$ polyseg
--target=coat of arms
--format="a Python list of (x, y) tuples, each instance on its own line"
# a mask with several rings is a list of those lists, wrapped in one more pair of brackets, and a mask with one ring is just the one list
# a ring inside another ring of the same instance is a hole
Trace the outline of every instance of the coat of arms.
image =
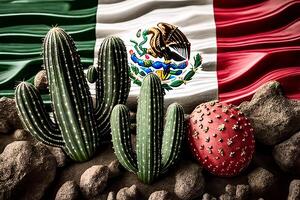
[(191, 52), (191, 44), (183, 32), (179, 30), (179, 28), (173, 25), (165, 23), (158, 23), (157, 27), (153, 27), (143, 30), (141, 29), (137, 31), (135, 40), (134, 38), (129, 41), (133, 44), (133, 48), (129, 51), (131, 60), (130, 65), (130, 76), (134, 83), (138, 85), (141, 85), (144, 76), (150, 73), (155, 73), (162, 80), (162, 87), (166, 90), (171, 90), (175, 87), (178, 87), (190, 81), (198, 69), (200, 68), (202, 61), (200, 54), (196, 54), (194, 57), (194, 63), (190, 65), (189, 61)]

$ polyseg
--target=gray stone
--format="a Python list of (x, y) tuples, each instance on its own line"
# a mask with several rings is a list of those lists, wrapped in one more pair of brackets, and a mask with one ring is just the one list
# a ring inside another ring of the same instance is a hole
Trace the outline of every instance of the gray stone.
[(299, 180), (295, 180), (291, 181), (289, 188), (289, 191), (288, 200), (300, 200), (300, 180), (298, 179)]
[(104, 190), (107, 185), (107, 182), (109, 174), (109, 170), (107, 166), (99, 165), (94, 165), (86, 170), (81, 176), (80, 181), (80, 185), (81, 191), (85, 198), (90, 199), (95, 197), (101, 194)]
[(48, 83), (46, 70), (43, 70), (39, 71), (36, 75), (34, 79), (34, 86), (39, 90), (46, 90), (48, 87)]
[(226, 193), (227, 193), (232, 196), (234, 196), (236, 193), (236, 186), (229, 184), (228, 183), (225, 187), (225, 189)]
[(29, 132), (23, 129), (19, 129), (15, 130), (15, 131), (13, 136), (15, 140), (20, 141), (32, 140), (32, 138)]
[(68, 158), (67, 156), (62, 149), (58, 147), (54, 147), (50, 146), (47, 145), (47, 147), (54, 156), (56, 158), (57, 164), (58, 167), (62, 167), (66, 166), (67, 160), (68, 162)]
[(289, 139), (275, 146), (273, 150), (273, 156), (276, 162), (280, 167), (284, 171), (299, 175), (300, 175), (300, 132), (298, 132)]
[(260, 142), (267, 145), (274, 145), (279, 143), (283, 141), (288, 138), (298, 130), (300, 129), (300, 101), (290, 100), (286, 98), (282, 95), (282, 91), (279, 83), (275, 81), (272, 81), (265, 84), (259, 88), (255, 94), (250, 102), (244, 102), (239, 106), (241, 111), (250, 119), (254, 128), (255, 132), (255, 138)]
[(216, 198), (207, 193), (205, 193), (204, 195), (203, 193), (202, 200), (218, 200)]
[(118, 160), (116, 160), (112, 161), (108, 166), (109, 170), (109, 178), (113, 178), (119, 176), (121, 173), (120, 168), (120, 164)]
[(222, 200), (235, 200), (235, 197), (234, 197), (227, 193), (220, 195), (219, 199)]
[(3, 97), (1, 98), (0, 99), (0, 133), (2, 133), (6, 134), (11, 132), (19, 128), (21, 129), (22, 127), (22, 125), (17, 112), (15, 100), (10, 98)]
[(127, 187), (120, 189), (118, 193), (117, 192), (116, 200), (138, 200), (139, 198), (139, 193), (138, 189), (136, 185), (132, 185), (132, 186), (128, 188), (129, 187)]
[(276, 179), (274, 175), (266, 169), (260, 167), (252, 171), (248, 176), (248, 182), (250, 186), (252, 193), (257, 194), (265, 194), (265, 193), (270, 191), (270, 190), (274, 185), (276, 181)]
[(136, 113), (135, 112), (131, 112), (130, 110), (130, 119), (131, 123), (135, 123), (136, 121)]
[(6, 146), (2, 154), (0, 154), (0, 193), (11, 193), (13, 199), (19, 199), (21, 196), (23, 200), (37, 200), (42, 198), (47, 188), (51, 184), (55, 177), (56, 171), (56, 161), (54, 157), (47, 148), (40, 144), (34, 145), (27, 141), (16, 141)]
[(202, 174), (202, 169), (198, 164), (190, 163), (185, 163), (185, 164), (181, 166), (177, 172), (176, 172), (174, 193), (181, 199), (186, 200), (201, 197), (203, 193), (205, 184), (205, 181)]
[(161, 191), (157, 191), (152, 193), (149, 198), (148, 200), (173, 200), (173, 199), (170, 193), (166, 191), (162, 190)]
[(67, 181), (61, 186), (56, 195), (55, 200), (77, 200), (81, 199), (80, 194), (79, 186), (77, 185), (75, 181)]
[(250, 186), (248, 185), (244, 185), (240, 184), (242, 185), (237, 185), (236, 188), (236, 199), (239, 200), (245, 200), (249, 198), (250, 194)]
[(116, 200), (116, 196), (115, 192), (111, 191), (111, 193), (110, 191), (107, 197), (107, 200)]

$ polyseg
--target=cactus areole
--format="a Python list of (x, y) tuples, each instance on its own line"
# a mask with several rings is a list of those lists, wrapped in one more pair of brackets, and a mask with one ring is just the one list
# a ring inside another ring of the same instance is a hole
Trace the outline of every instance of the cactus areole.
[(246, 167), (247, 167), (251, 160), (255, 149), (255, 142), (253, 133), (253, 129), (248, 119), (236, 108), (234, 106), (213, 101), (211, 102), (205, 103), (198, 106), (196, 108), (191, 114), (188, 123), (188, 140), (193, 153), (203, 167), (210, 172), (216, 175), (228, 177), (237, 175)]
[(111, 117), (112, 136), (115, 153), (121, 164), (128, 170), (137, 174), (139, 179), (143, 182), (148, 184), (153, 182), (158, 176), (167, 171), (167, 169), (171, 167), (177, 159), (179, 155), (185, 129), (184, 120), (184, 112), (182, 106), (176, 103), (171, 104), (167, 110), (165, 126), (163, 123), (164, 121), (164, 98), (163, 91), (160, 80), (155, 74), (148, 74), (142, 83), (140, 95), (138, 100), (137, 121), (136, 148), (136, 157), (132, 151), (131, 136), (129, 129), (129, 111), (127, 107), (123, 105), (117, 105), (113, 110)]
[(113, 106), (119, 103), (125, 103), (129, 90), (129, 81), (126, 51), (124, 43), (118, 38), (109, 38), (105, 39), (99, 52), (101, 59), (99, 58), (101, 66), (96, 69), (91, 69), (89, 74), (97, 84), (103, 86), (97, 88), (97, 93), (101, 94), (101, 98), (97, 94), (97, 108), (93, 108), (92, 100), (79, 55), (77, 54), (75, 45), (71, 37), (65, 31), (57, 27), (53, 27), (48, 33), (45, 38), (43, 47), (44, 65), (46, 69), (55, 122), (51, 119), (45, 109), (40, 95), (36, 88), (31, 84), (24, 82), (20, 83), (16, 89), (16, 99), (18, 112), (25, 128), (37, 139), (49, 145), (63, 148), (70, 157), (76, 161), (85, 161), (91, 158), (99, 146), (102, 134), (106, 133), (110, 128), (109, 119)]

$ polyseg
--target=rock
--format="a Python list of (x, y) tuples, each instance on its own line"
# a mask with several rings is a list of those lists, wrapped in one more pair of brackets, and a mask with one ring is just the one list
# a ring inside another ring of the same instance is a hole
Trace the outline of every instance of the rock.
[(46, 90), (48, 87), (48, 83), (46, 70), (43, 70), (39, 71), (36, 75), (34, 79), (34, 86), (39, 90)]
[(135, 123), (136, 121), (136, 113), (131, 111), (130, 112), (130, 121), (131, 123)]
[(80, 181), (80, 187), (83, 195), (88, 199), (93, 198), (101, 194), (105, 188), (106, 187), (109, 174), (109, 170), (107, 166), (99, 165), (94, 165), (86, 170), (81, 176)]
[(202, 200), (218, 200), (216, 198), (207, 193), (203, 194)]
[(161, 191), (157, 191), (152, 193), (149, 198), (148, 200), (173, 200), (173, 199), (170, 193), (166, 191), (162, 190)]
[(236, 188), (236, 193), (235, 195), (237, 200), (245, 200), (249, 198), (250, 194), (250, 186), (248, 185), (237, 185)]
[(202, 200), (210, 200), (211, 198), (210, 194), (206, 193), (204, 195), (203, 193)]
[(110, 191), (107, 197), (107, 200), (116, 200), (116, 196), (115, 192), (111, 191), (111, 193)]
[(76, 183), (75, 181), (67, 181), (61, 186), (56, 195), (55, 200), (77, 200), (81, 199), (80, 196), (80, 192), (79, 187)]
[(300, 200), (300, 179), (296, 180), (291, 181), (289, 188), (289, 191), (288, 200)]
[(15, 131), (13, 136), (15, 140), (20, 141), (28, 140), (32, 140), (32, 138), (29, 132), (23, 129), (19, 129), (15, 130)]
[(47, 147), (54, 156), (56, 158), (57, 164), (58, 167), (62, 167), (66, 166), (67, 161), (68, 163), (68, 158), (67, 156), (62, 149), (58, 147), (54, 147), (46, 145)]
[(289, 139), (275, 146), (273, 150), (273, 156), (276, 162), (280, 167), (284, 171), (299, 175), (300, 175), (300, 132), (298, 132)]
[(190, 119), (190, 114), (184, 114), (184, 120), (187, 121)]
[(3, 97), (1, 98), (0, 99), (0, 133), (2, 133), (6, 134), (11, 132), (19, 128), (21, 129), (22, 127), (22, 125), (17, 112), (15, 100), (10, 98)]
[[(11, 123), (7, 122), (9, 121), (2, 118), (0, 122), (0, 133), (2, 133), (6, 134), (10, 132), (12, 128), (11, 128), (9, 124)], [(1, 113), (0, 116), (1, 118)]]
[(286, 98), (282, 95), (282, 91), (279, 83), (275, 81), (272, 81), (265, 84), (259, 88), (255, 94), (250, 102), (244, 102), (239, 106), (241, 111), (245, 113), (251, 121), (255, 131), (255, 138), (260, 142), (267, 145), (274, 145), (279, 143), (283, 141), (288, 138), (298, 130), (300, 129), (300, 101), (290, 100)]
[(51, 184), (55, 177), (56, 171), (56, 161), (53, 155), (49, 151), (48, 149), (43, 146), (38, 144), (34, 145), (27, 141), (15, 141), (15, 142), (8, 144), (0, 156), (0, 193), (7, 193), (11, 192), (12, 199), (19, 199), (21, 196), (23, 200), (37, 200), (42, 198), (47, 188)]
[(227, 184), (225, 188), (226, 193), (227, 193), (232, 196), (234, 196), (236, 193), (236, 186), (235, 186), (228, 184)]
[(139, 194), (139, 193), (138, 189), (136, 185), (133, 185), (129, 188), (127, 187), (120, 189), (118, 193), (117, 192), (116, 200), (138, 200)]
[(253, 171), (248, 175), (248, 182), (250, 186), (252, 192), (256, 194), (263, 194), (267, 192), (272, 188), (275, 183), (275, 177), (272, 173), (267, 170), (263, 168), (259, 167)]
[(223, 194), (219, 197), (219, 200), (235, 200), (235, 197), (232, 196), (227, 193)]
[(195, 198), (199, 197), (203, 194), (205, 183), (202, 173), (202, 169), (198, 164), (190, 163), (186, 163), (180, 167), (176, 174), (175, 180), (175, 184), (174, 193), (181, 199), (186, 200)]
[(118, 160), (116, 160), (112, 161), (108, 166), (109, 170), (109, 178), (113, 178), (119, 176), (121, 174), (120, 167), (119, 169), (120, 164)]

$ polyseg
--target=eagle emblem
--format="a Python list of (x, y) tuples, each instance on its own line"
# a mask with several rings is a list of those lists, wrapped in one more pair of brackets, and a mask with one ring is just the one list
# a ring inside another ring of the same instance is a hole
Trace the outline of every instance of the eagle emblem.
[(133, 82), (138, 85), (141, 85), (144, 76), (150, 73), (155, 73), (161, 79), (163, 88), (167, 90), (171, 90), (175, 87), (179, 87), (180, 85), (185, 84), (190, 80), (191, 80), (195, 73), (200, 68), (202, 61), (202, 59), (199, 53), (195, 55), (193, 65), (189, 64), (189, 61), (191, 53), (191, 44), (188, 39), (184, 34), (177, 26), (162, 22), (157, 24), (157, 27), (151, 27), (142, 31), (142, 29), (138, 30), (136, 34), (136, 38), (129, 41), (133, 44), (133, 49), (128, 50), (131, 58), (130, 76)]

